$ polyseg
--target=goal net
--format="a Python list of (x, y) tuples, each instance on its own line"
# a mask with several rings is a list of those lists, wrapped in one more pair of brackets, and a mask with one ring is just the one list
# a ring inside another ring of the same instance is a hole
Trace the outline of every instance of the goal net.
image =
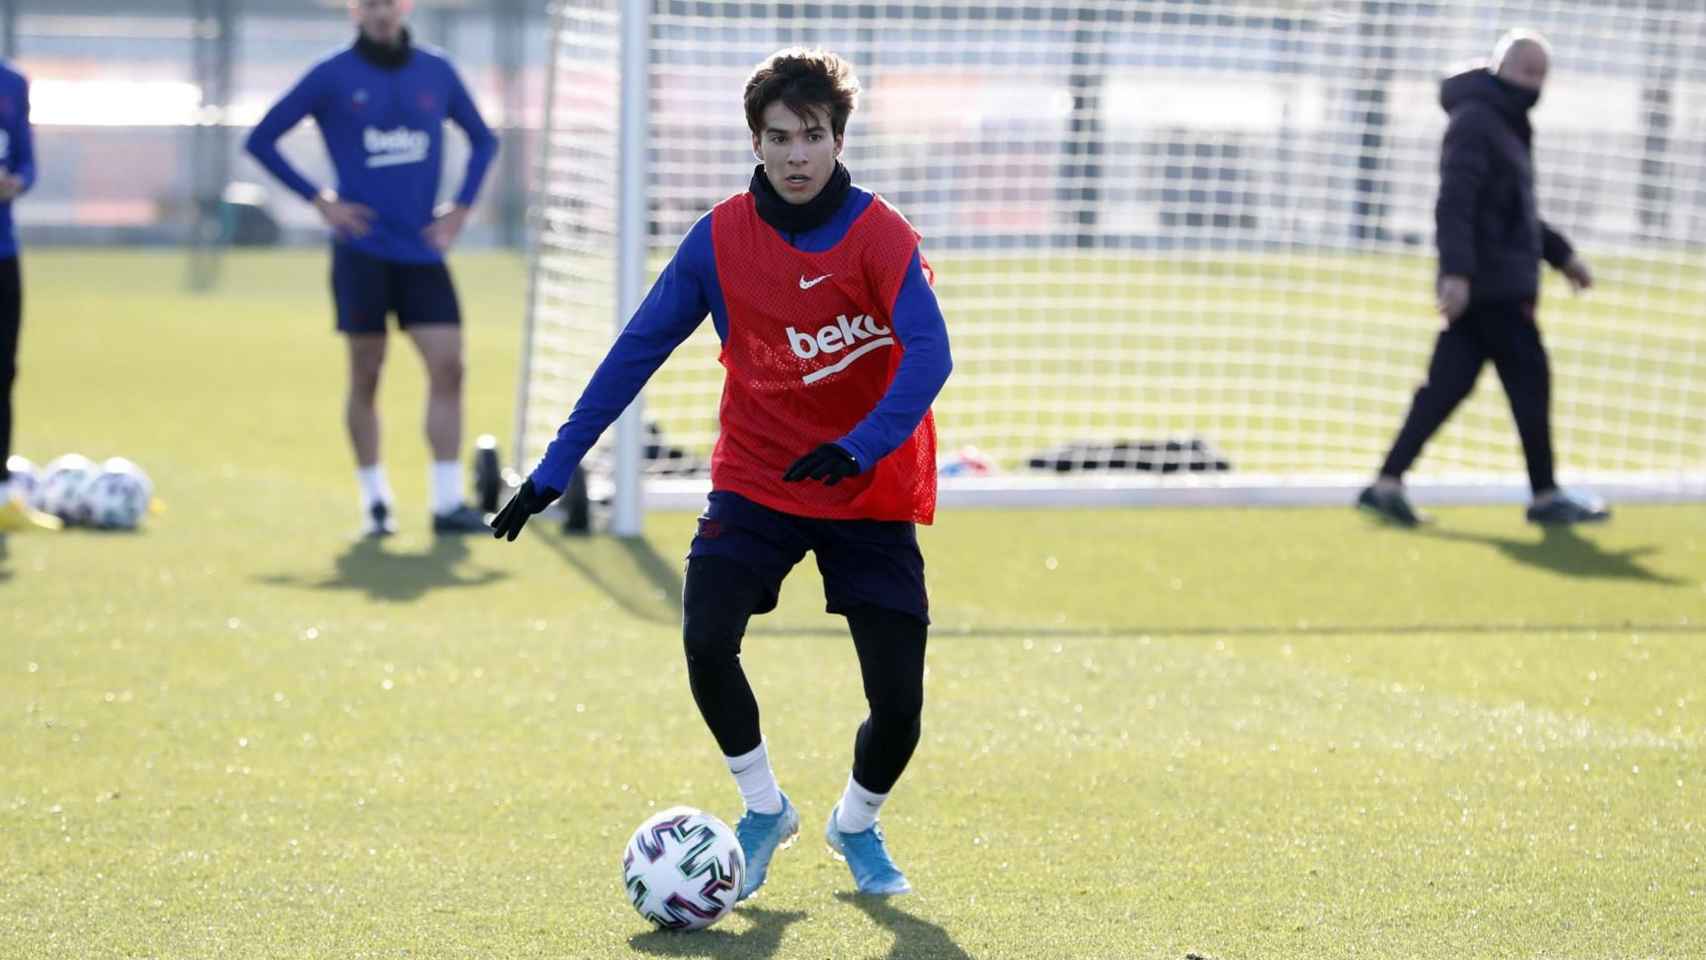
[[(849, 125), (843, 158), (858, 183), (888, 197), (924, 235), (957, 366), (936, 408), (947, 502), (1341, 502), (1377, 468), (1423, 375), (1440, 321), (1433, 309), (1434, 205), (1443, 128), (1438, 82), (1451, 70), (1482, 63), (1505, 28), (1531, 27), (1552, 41), (1553, 72), (1534, 116), (1540, 209), (1594, 268), (1598, 288), (1577, 297), (1548, 269), (1539, 315), (1552, 360), (1554, 442), (1562, 479), (1628, 499), (1706, 496), (1706, 9), (1696, 4), (1588, 0), (969, 2), (766, 2), (762, 0), (560, 0), (555, 9), (547, 135), (536, 173), (536, 235), (516, 451), (521, 468), (536, 461), (614, 337), (620, 250), (641, 250), (648, 282), (698, 215), (745, 185), (754, 159), (739, 97), (755, 63), (784, 45), (826, 46), (854, 63), (865, 91)], [(708, 321), (647, 387), (640, 452), (653, 504), (690, 503), (703, 491), (721, 381), (715, 332)], [(1493, 370), (1426, 449), (1410, 480), (1437, 501), (1526, 496), (1520, 446)], [(632, 113), (648, 146), (643, 237), (623, 236), (619, 215), (621, 34), (642, 16), (648, 98)], [(615, 457), (607, 439), (587, 462), (595, 496)]]

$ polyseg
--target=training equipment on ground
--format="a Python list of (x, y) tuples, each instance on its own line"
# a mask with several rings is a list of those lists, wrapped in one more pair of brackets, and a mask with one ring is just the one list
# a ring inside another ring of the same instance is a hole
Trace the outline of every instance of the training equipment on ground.
[(138, 527), (148, 512), (154, 493), (152, 481), (140, 467), (125, 458), (113, 457), (104, 462), (100, 472), (78, 494), (79, 503), (74, 511), (82, 523), (101, 529), (130, 530)]
[(491, 514), (499, 509), (503, 486), (497, 439), (490, 434), (482, 434), (477, 438), (471, 465), (474, 483), (475, 504), (482, 513)]
[(631, 838), (623, 856), (623, 876), (629, 899), (640, 914), (661, 928), (676, 930), (698, 930), (714, 924), (733, 909), (744, 878), (745, 860), (734, 831), (719, 818), (691, 807), (677, 806), (657, 813), (640, 825)]
[[(1599, 271), (1597, 289), (1574, 298), (1551, 270), (1540, 315), (1554, 363), (1554, 421), (1561, 477), (1619, 501), (1706, 495), (1706, 278), (1697, 254), (1706, 234), (1706, 81), (1700, 74), (1706, 14), (1701, 4), (1617, 4), (1588, 0), (1495, 0), (1485, 3), (1189, 3), (1171, 0), (767, 4), (561, 0), (555, 10), (514, 464), (525, 473), (542, 453), (657, 269), (695, 220), (724, 196), (744, 189), (753, 160), (739, 95), (753, 66), (782, 46), (825, 46), (852, 61), (864, 88), (841, 155), (859, 183), (886, 196), (921, 230), (952, 340), (955, 372), (935, 406), (942, 451), (976, 445), (1000, 473), (943, 478), (942, 503), (1348, 502), (1377, 469), (1423, 375), (1440, 319), (1434, 314), (1434, 207), (1444, 115), (1438, 80), (1459, 61), (1486, 61), (1503, 26), (1523, 23), (1550, 37), (1554, 65), (1533, 120), (1542, 212)], [(614, 428), (586, 461), (593, 501), (616, 497), (646, 474), (648, 508), (698, 507), (707, 483), (651, 471), (642, 421), (656, 422), (671, 445), (702, 459), (714, 443), (721, 370), (713, 325), (706, 321), (653, 378), (626, 434)], [(1505, 402), (1491, 374), (1429, 447), (1409, 483), (1428, 502), (1527, 499), (1526, 478)], [(1059, 449), (1093, 450), (1198, 437), (1233, 469), (1085, 470), (1031, 467)], [(630, 438), (633, 459), (617, 455), (617, 435)]]
[(84, 523), (82, 492), (101, 473), (100, 467), (83, 455), (72, 453), (54, 459), (42, 468), (32, 505), (37, 509), (56, 516), (68, 524)]
[(938, 477), (943, 478), (966, 477), (985, 477), (992, 476), (998, 472), (995, 463), (974, 446), (968, 445), (958, 450), (938, 456)]

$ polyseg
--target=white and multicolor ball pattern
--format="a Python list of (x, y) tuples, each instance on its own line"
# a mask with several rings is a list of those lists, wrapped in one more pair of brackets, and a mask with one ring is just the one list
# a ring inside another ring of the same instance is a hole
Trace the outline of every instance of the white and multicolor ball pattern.
[(153, 494), (152, 482), (142, 470), (129, 460), (117, 457), (105, 461), (101, 473), (82, 490), (80, 505), (75, 511), (86, 524), (102, 529), (130, 530), (138, 527), (148, 510)]
[(0, 498), (13, 495), (20, 497), (27, 503), (33, 503), (36, 490), (40, 483), (40, 472), (35, 464), (23, 456), (14, 454), (7, 458), (6, 464), (10, 479), (9, 490), (0, 489)]
[(42, 468), (32, 503), (36, 509), (57, 516), (67, 523), (82, 523), (82, 491), (100, 474), (100, 468), (88, 458), (78, 454), (67, 454), (55, 459)]
[(624, 880), (629, 898), (638, 912), (660, 928), (686, 931), (707, 928), (732, 911), (744, 879), (745, 858), (733, 829), (717, 817), (691, 807), (677, 806), (660, 812), (643, 822), (629, 841), (623, 859)]

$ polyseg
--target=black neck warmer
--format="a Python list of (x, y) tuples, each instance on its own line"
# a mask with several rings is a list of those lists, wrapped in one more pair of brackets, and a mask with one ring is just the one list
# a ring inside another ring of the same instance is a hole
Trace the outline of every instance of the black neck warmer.
[(354, 46), (359, 55), (370, 63), (383, 69), (392, 70), (402, 68), (409, 60), (412, 52), (411, 37), (406, 27), (400, 31), (398, 43), (389, 46), (380, 44), (370, 39), (365, 33), (358, 31), (358, 36)]
[(784, 234), (796, 234), (808, 231), (827, 223), (841, 207), (851, 187), (852, 181), (850, 172), (838, 161), (829, 180), (820, 192), (808, 202), (796, 205), (788, 202), (778, 194), (766, 175), (763, 164), (756, 165), (749, 188), (755, 199), (757, 214), (767, 223)]

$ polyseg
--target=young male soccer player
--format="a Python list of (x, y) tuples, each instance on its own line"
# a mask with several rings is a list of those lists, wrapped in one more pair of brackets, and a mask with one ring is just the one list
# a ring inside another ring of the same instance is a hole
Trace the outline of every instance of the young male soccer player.
[(799, 813), (777, 784), (760, 730), (758, 706), (739, 661), (748, 618), (774, 609), (785, 574), (810, 550), (823, 574), (828, 610), (848, 619), (870, 712), (856, 733), (850, 778), (826, 825), (826, 841), (846, 861), (861, 893), (907, 893), (911, 886), (889, 856), (876, 816), (919, 742), (928, 615), (923, 566), (914, 524), (932, 522), (936, 495), (934, 426), (929, 407), (952, 369), (947, 334), (914, 229), (891, 206), (858, 186), (838, 160), (858, 88), (849, 64), (830, 52), (790, 48), (759, 64), (745, 86), (745, 111), (759, 163), (748, 190), (718, 204), (694, 225), (596, 372), (538, 467), (494, 521), (495, 535), (514, 540), (526, 520), (560, 495), (579, 460), (673, 350), (710, 314), (721, 341), (725, 380), (709, 502), (689, 551), (684, 590), (684, 635), (691, 692), (739, 787), (747, 809), (736, 829), (748, 863), (741, 899), (764, 883), (772, 856), (798, 833)]
[[(458, 300), (443, 257), (464, 225), (498, 145), (454, 69), (442, 54), (414, 45), (403, 21), (411, 0), (349, 0), (359, 35), (352, 46), (318, 63), (264, 117), (247, 140), (246, 149), (277, 178), (314, 205), (334, 233), (331, 277), (339, 331), (347, 336), (349, 365), (346, 423), (357, 463), (366, 536), (385, 536), (395, 531), (391, 492), (379, 458), (380, 428), (375, 398), (387, 343), (387, 316), (393, 312), (421, 355), (430, 382), (425, 424), (434, 462), (431, 473), (433, 528), (437, 534), (462, 534), (486, 529), (480, 514), (463, 502), (459, 462), (463, 353)], [(314, 117), (337, 172), (337, 189), (318, 189), (290, 165), (277, 148), (277, 140), (306, 116)], [(471, 156), (455, 203), (435, 218), (445, 118), (454, 121), (470, 139)]]
[(1441, 182), (1436, 207), (1439, 260), (1438, 301), (1447, 324), (1438, 337), (1428, 374), (1374, 484), (1359, 493), (1358, 506), (1407, 527), (1424, 521), (1406, 495), (1401, 479), (1428, 441), (1472, 389), (1486, 360), (1491, 359), (1504, 385), (1519, 432), (1533, 496), (1526, 518), (1540, 525), (1562, 525), (1605, 520), (1610, 513), (1596, 497), (1566, 494), (1554, 481), (1551, 437), (1549, 363), (1536, 318), (1541, 259), (1561, 270), (1576, 291), (1592, 286), (1592, 274), (1564, 237), (1539, 218), (1536, 206), (1529, 112), (1538, 100), (1550, 66), (1549, 47), (1539, 36), (1514, 30), (1498, 41), (1490, 64), (1445, 80), (1440, 102), (1450, 116), (1442, 147)]
[(13, 420), (11, 399), (21, 324), (21, 277), (12, 209), (13, 201), (30, 189), (36, 179), (27, 80), (7, 64), (0, 62), (0, 534), (38, 529), (59, 529), (59, 519), (30, 508), (13, 488), (8, 464)]

